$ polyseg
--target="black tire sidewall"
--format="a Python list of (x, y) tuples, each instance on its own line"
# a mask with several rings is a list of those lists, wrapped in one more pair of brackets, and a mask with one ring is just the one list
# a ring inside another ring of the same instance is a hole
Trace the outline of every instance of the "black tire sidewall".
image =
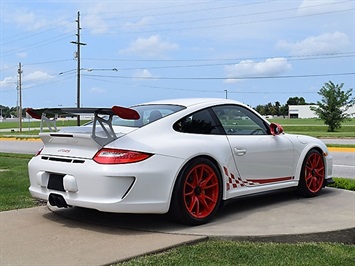
[[(205, 158), (195, 158), (187, 163), (183, 168), (179, 174), (176, 181), (174, 188), (171, 205), (169, 211), (175, 220), (186, 224), (195, 225), (199, 225), (204, 224), (210, 221), (213, 217), (217, 211), (220, 205), (222, 197), (222, 181), (220, 172), (216, 166), (209, 159)], [(217, 203), (213, 211), (207, 217), (200, 219), (194, 217), (190, 214), (186, 208), (183, 193), (184, 184), (188, 174), (194, 167), (201, 164), (205, 164), (212, 168), (216, 175), (218, 179), (219, 189)]]
[[(306, 183), (305, 177), (305, 173), (306, 165), (308, 160), (311, 155), (316, 153), (317, 154), (322, 158), (324, 166), (324, 160), (321, 153), (318, 151), (314, 149), (311, 149), (307, 154), (304, 159), (301, 170), (299, 183), (298, 188), (297, 190), (299, 194), (305, 197), (314, 197), (318, 195), (321, 192), (322, 188), (315, 192), (310, 191)], [(322, 187), (324, 186), (325, 178), (323, 175)]]

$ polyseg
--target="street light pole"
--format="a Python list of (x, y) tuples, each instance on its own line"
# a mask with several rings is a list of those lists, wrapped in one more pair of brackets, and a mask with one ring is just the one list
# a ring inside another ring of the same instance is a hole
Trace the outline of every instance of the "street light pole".
[(22, 132), (22, 72), (21, 62), (19, 63), (18, 72), (18, 90), (19, 104), (18, 109), (19, 127), (19, 131)]

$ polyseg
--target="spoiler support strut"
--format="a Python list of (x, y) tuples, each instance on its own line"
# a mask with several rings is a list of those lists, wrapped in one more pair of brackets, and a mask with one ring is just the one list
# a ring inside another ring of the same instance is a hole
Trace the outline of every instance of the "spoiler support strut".
[(43, 132), (43, 126), (44, 122), (45, 124), (51, 132), (56, 131), (54, 132), (58, 131), (58, 129), (56, 123), (56, 122), (58, 118), (58, 114), (55, 114), (54, 117), (50, 118), (51, 117), (47, 117), (45, 112), (43, 112), (41, 116), (40, 128), (40, 132)]
[[(98, 113), (96, 111), (95, 113), (92, 130), (92, 137), (100, 146), (104, 146), (109, 143), (117, 139), (117, 137), (112, 126), (112, 119), (113, 115), (112, 114), (108, 116), (108, 119), (105, 119), (105, 117), (100, 117)], [(96, 134), (96, 130), (97, 124), (99, 124), (105, 133), (107, 138), (98, 137)]]

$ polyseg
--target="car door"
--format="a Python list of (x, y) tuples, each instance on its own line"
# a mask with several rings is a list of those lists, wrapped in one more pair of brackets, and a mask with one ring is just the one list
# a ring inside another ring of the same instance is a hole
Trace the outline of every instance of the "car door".
[(223, 127), (227, 135), (238, 173), (231, 173), (230, 184), (230, 189), (241, 187), (245, 187), (244, 188), (289, 181), (294, 178), (293, 173), (294, 169), (293, 158), (293, 148), (292, 144), (283, 134), (275, 135), (270, 134), (269, 125), (255, 113), (246, 107), (241, 105), (224, 105), (222, 106), (212, 107), (215, 113)]

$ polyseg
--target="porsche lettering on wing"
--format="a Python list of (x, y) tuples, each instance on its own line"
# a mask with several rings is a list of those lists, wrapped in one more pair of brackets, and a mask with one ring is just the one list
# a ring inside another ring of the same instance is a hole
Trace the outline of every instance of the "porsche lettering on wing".
[(241, 196), (294, 187), (300, 194), (308, 197), (317, 196), (325, 185), (332, 182), (332, 158), (323, 142), (315, 138), (284, 133), (281, 126), (267, 121), (251, 108), (237, 101), (226, 99), (181, 99), (157, 101), (133, 106), (129, 108), (117, 106), (110, 108), (60, 108), (28, 109), (29, 115), (54, 122), (57, 116), (93, 115), (94, 121), (83, 126), (62, 128), (58, 133), (39, 133), (45, 147), (29, 162), (30, 192), (33, 197), (45, 200), (58, 207), (75, 206), (119, 213), (169, 213), (180, 222), (192, 225), (202, 224), (210, 221), (224, 201)]

